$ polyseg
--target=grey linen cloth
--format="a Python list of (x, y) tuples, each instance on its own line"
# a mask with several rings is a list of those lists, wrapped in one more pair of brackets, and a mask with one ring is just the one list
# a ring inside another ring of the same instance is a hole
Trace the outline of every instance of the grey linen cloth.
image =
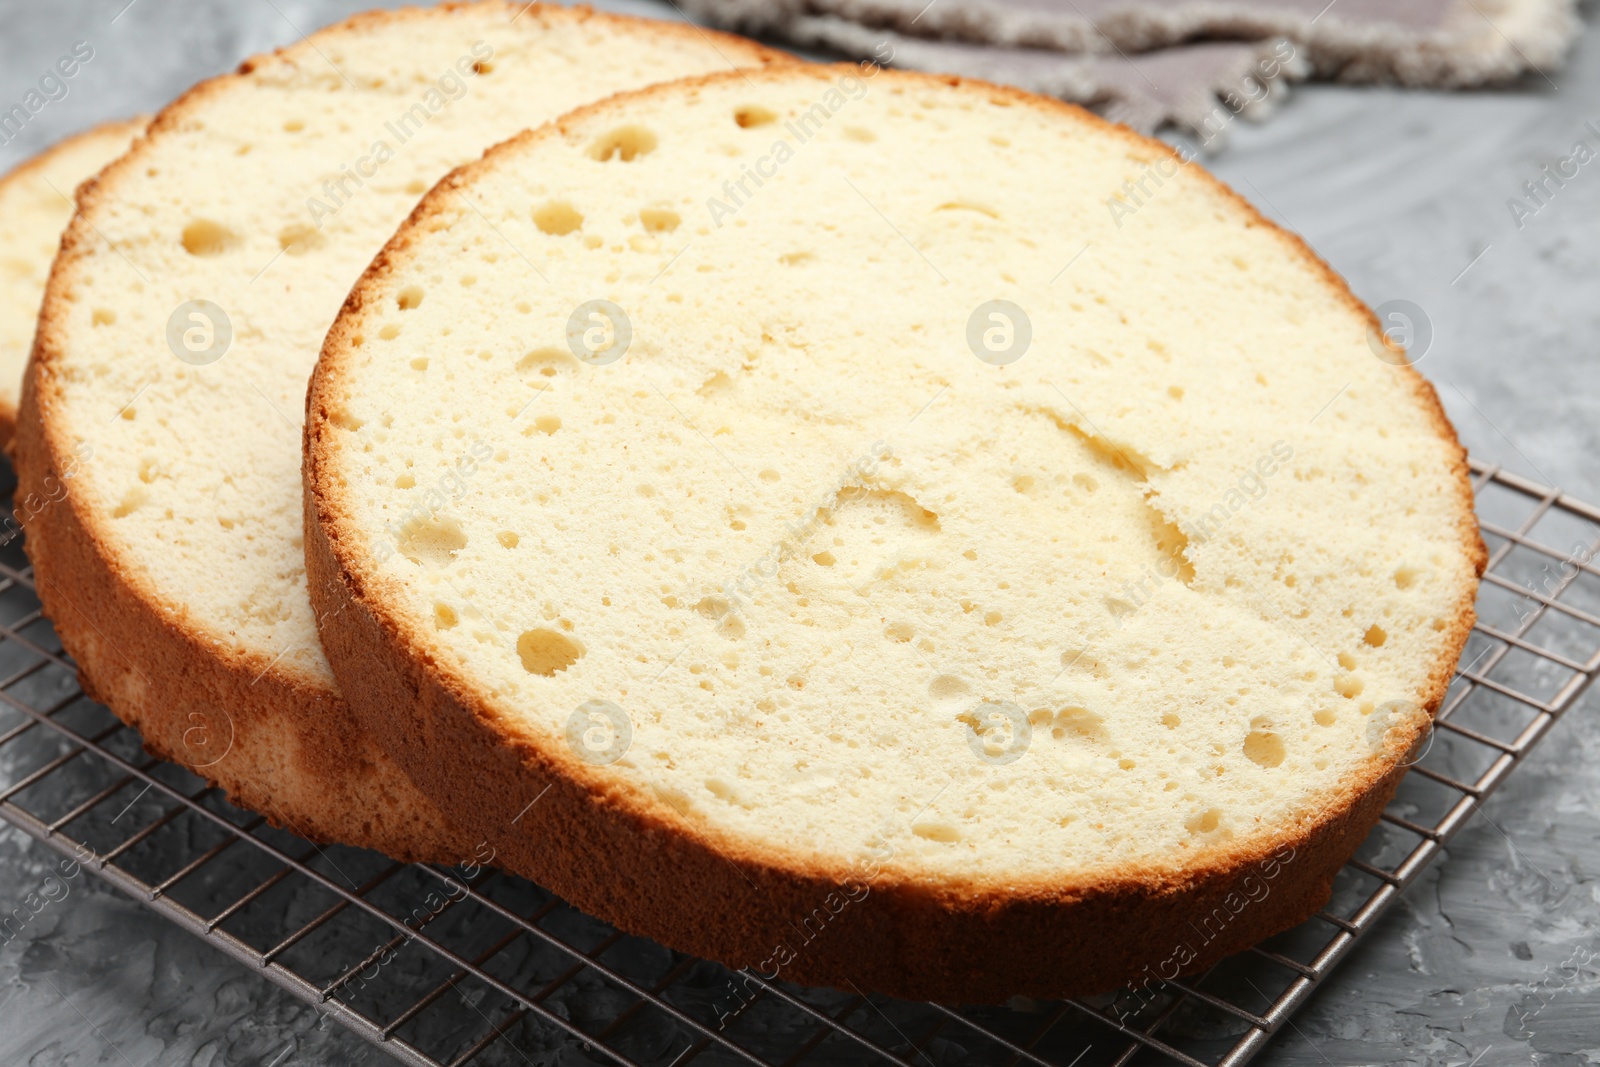
[(1146, 133), (1171, 123), (1190, 133), (1209, 151), (1220, 147), (1235, 116), (1257, 119), (1269, 114), (1288, 82), (1309, 77), (1439, 88), (1463, 88), (1506, 83), (1526, 73), (1553, 69), (1561, 63), (1580, 26), (1572, 0), (1188, 0), (681, 0), (686, 10), (718, 27), (903, 68), (982, 78), (1077, 102)]

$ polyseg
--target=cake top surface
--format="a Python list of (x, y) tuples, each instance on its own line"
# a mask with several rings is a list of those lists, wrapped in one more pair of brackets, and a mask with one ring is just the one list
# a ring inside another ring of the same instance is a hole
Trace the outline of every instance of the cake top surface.
[(844, 66), (709, 77), (615, 97), (499, 147), (437, 187), (364, 278), (329, 337), (312, 389), (308, 479), (343, 569), (413, 654), (512, 743), (560, 755), (572, 773), (703, 833), (721, 848), (839, 869), (890, 837), (895, 868), (987, 883), (1185, 867), (1294, 838), (1369, 786), (1422, 731), (1466, 637), (1480, 552), (1462, 454), (1427, 385), (1373, 331), (1373, 318), (1319, 260), (1193, 164), (1076, 109), (982, 84)]
[(74, 497), (90, 516), (101, 549), (132, 584), (220, 655), (299, 684), (333, 688), (304, 586), (299, 455), (306, 382), (327, 329), (361, 271), (434, 182), (493, 143), (620, 89), (775, 58), (751, 43), (685, 26), (554, 7), (493, 1), (360, 15), (194, 89), (162, 113), (133, 152), (110, 168), (80, 206), (47, 307), (39, 397), (57, 457), (87, 442), (96, 458), (75, 478)]

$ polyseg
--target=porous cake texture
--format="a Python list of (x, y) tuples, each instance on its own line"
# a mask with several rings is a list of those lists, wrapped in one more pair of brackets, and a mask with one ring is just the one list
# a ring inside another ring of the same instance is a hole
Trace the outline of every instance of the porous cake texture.
[(70, 137), (0, 177), (0, 449), (9, 444), (14, 432), (22, 375), (33, 343), (36, 323), (51, 264), (74, 209), (73, 193), (79, 185), (123, 153), (148, 122), (147, 116), (124, 122), (108, 123)]
[(318, 642), (304, 576), (300, 505), (300, 436), (306, 381), (326, 331), (360, 272), (434, 182), (493, 143), (617, 90), (776, 58), (757, 46), (693, 27), (498, 1), (361, 15), (195, 88), (158, 115), (145, 139), (83, 191), (45, 298), (38, 353), (25, 389), (17, 456), (23, 492), (33, 491), (88, 447), (64, 503), (45, 510), (29, 527), (28, 545), (43, 601), (92, 693), (140, 730), (149, 748), (198, 770), (240, 802), (309, 837), (373, 846), (403, 858), (459, 859), (474, 849), (352, 724)]
[[(1191, 972), (1305, 917), (1326, 900), (1334, 874), (1375, 821), (1439, 703), (1469, 628), (1483, 555), (1463, 453), (1429, 386), (1377, 331), (1373, 316), (1308, 248), (1167, 147), (1062, 104), (981, 83), (847, 66), (703, 77), (618, 96), (509, 141), (438, 185), (364, 276), (329, 335), (307, 402), (307, 556), (325, 647), (359, 717), (420, 786), (515, 869), (629, 931), (780, 978), (954, 1001), (1084, 993)], [(1147, 182), (1138, 212), (1114, 220), (1106, 202), (1134, 178)]]

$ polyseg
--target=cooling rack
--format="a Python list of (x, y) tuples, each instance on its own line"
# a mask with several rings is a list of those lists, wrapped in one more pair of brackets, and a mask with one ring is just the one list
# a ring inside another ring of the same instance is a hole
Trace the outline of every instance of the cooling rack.
[(1178, 1063), (1196, 1067), (1239, 1067), (1263, 1049), (1600, 672), (1600, 509), (1493, 466), (1473, 463), (1473, 476), (1490, 565), (1479, 595), (1479, 618), (1427, 746), (1380, 823), (1339, 876), (1330, 905), (1312, 919), (1190, 980), (1167, 983), (1153, 999), (1123, 995), (1057, 1002), (1016, 999), (1002, 1008), (965, 1008), (799, 987), (675, 953), (589, 918), (531, 883), (492, 870), (399, 864), (372, 853), (306, 842), (230, 805), (189, 770), (148, 758), (134, 732), (84, 696), (37, 601), (19, 537), (0, 545), (0, 816), (408, 1064), (431, 1067), (585, 1061), (655, 1067), (688, 1065), (995, 1064), (1052, 1067)]

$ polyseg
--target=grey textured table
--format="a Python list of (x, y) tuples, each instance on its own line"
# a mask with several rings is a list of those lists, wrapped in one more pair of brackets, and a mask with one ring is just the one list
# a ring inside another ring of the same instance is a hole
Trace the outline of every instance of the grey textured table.
[[(1600, 144), (1583, 123), (1600, 124), (1600, 27), (1590, 27), (1567, 68), (1496, 93), (1444, 94), (1313, 86), (1299, 88), (1281, 114), (1262, 127), (1239, 126), (1213, 169), (1270, 215), (1300, 231), (1370, 304), (1410, 299), (1430, 318), (1434, 337), (1422, 364), (1473, 454), (1594, 501), (1600, 489), (1600, 159), (1587, 165), (1519, 228), (1507, 204), (1543, 166), (1569, 154), (1577, 138)], [(1258, 1061), (1267, 1064), (1600, 1064), (1600, 920), (1600, 725), (1593, 693), (1553, 733), (1365, 942)], [(93, 878), (84, 877), (0, 951), (0, 1065), (269, 1065), (388, 1062), (383, 1055), (332, 1025), (321, 1029), (311, 1009)], [(90, 41), (95, 58), (0, 156), (0, 170), (77, 128), (160, 105), (198, 79), (370, 4), (367, 0), (143, 0), (41, 5), (29, 0), (0, 0), (0, 102), (7, 108), (76, 40)], [(38, 885), (55, 858), (19, 832), (0, 829), (0, 912)], [(638, 13), (672, 15), (666, 4), (602, 4)], [(1517, 1022), (1536, 1002), (1543, 1005), (1526, 1029)]]

